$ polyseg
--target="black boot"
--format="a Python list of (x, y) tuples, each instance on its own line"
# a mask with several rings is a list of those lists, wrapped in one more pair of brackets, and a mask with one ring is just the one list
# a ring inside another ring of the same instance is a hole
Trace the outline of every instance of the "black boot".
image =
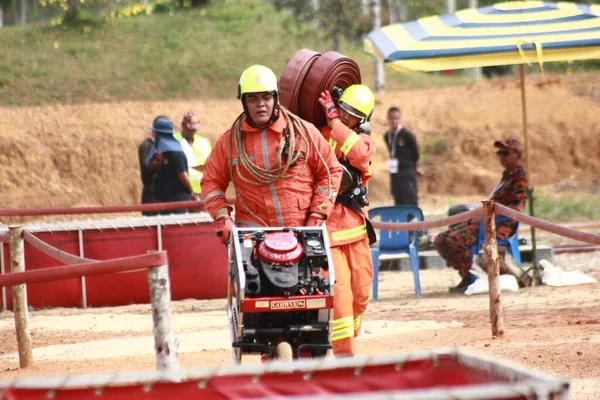
[(450, 293), (462, 293), (464, 294), (468, 287), (468, 286), (472, 284), (474, 280), (472, 274), (469, 274), (467, 277), (463, 278), (459, 284), (455, 287), (450, 287), (449, 290)]

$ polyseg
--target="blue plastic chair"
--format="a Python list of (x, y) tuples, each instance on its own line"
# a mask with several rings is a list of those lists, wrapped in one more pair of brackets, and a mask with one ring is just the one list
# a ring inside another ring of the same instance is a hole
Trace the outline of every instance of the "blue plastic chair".
[[(515, 232), (511, 237), (506, 240), (501, 239), (497, 239), (497, 245), (507, 247), (512, 256), (516, 263), (520, 266), (522, 262), (521, 256), (519, 248), (519, 242), (518, 233), (519, 223), (517, 220), (517, 228)], [(472, 256), (475, 257), (479, 252), (485, 241), (484, 229), (482, 220), (480, 224), (478, 242), (472, 246), (471, 251)], [(507, 217), (503, 216), (499, 216), (495, 218), (495, 222), (511, 221), (511, 219)]]
[[(409, 254), (414, 278), (415, 292), (418, 298), (422, 298), (420, 283), (418, 249), (418, 235), (415, 231), (411, 239), (408, 231), (396, 231), (380, 230), (379, 240), (377, 248), (371, 248), (371, 254), (373, 262), (374, 274), (372, 289), (372, 300), (378, 300), (378, 294), (379, 257), (382, 255), (390, 255)], [(373, 221), (389, 222), (390, 223), (423, 221), (424, 219), (422, 210), (418, 206), (404, 205), (379, 207), (369, 210), (369, 219)]]

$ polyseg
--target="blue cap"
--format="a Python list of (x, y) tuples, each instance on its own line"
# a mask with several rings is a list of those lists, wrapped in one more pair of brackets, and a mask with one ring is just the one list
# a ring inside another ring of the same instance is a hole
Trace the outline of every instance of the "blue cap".
[(174, 134), (174, 126), (173, 124), (168, 118), (164, 117), (160, 117), (154, 120), (153, 126), (150, 129), (153, 131), (160, 133), (169, 134)]

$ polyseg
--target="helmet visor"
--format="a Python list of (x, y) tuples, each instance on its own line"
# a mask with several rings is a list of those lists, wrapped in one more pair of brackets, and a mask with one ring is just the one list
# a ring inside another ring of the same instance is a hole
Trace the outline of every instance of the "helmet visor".
[(343, 109), (348, 113), (360, 119), (366, 119), (367, 117), (364, 113), (348, 104), (340, 101), (339, 106)]

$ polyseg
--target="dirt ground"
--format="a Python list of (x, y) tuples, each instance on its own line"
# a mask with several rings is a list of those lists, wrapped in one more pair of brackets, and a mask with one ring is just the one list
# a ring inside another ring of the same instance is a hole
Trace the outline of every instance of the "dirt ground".
[[(68, 106), (58, 105), (42, 107), (0, 108), (0, 204), (6, 208), (29, 207), (133, 204), (139, 202), (141, 187), (137, 157), (137, 146), (148, 133), (148, 128), (156, 115), (165, 114), (178, 124), (184, 112), (191, 109), (200, 112), (202, 123), (200, 132), (214, 143), (220, 134), (226, 130), (241, 110), (232, 89), (231, 100), (223, 101), (206, 99), (178, 100), (159, 102), (129, 102)], [(385, 127), (385, 115), (387, 108), (394, 105), (403, 109), (403, 123), (416, 132), (423, 153), (421, 165), (426, 172), (418, 184), (422, 200), (434, 202), (440, 197), (463, 195), (487, 195), (497, 182), (501, 172), (494, 155), (493, 141), (508, 136), (522, 137), (519, 83), (516, 78), (505, 78), (457, 87), (390, 92), (378, 95), (376, 109), (372, 120), (373, 132), (378, 148), (373, 164), (374, 174), (370, 186), (370, 198), (373, 205), (385, 204), (391, 200), (386, 165), (387, 152), (382, 138)], [(599, 182), (600, 160), (600, 80), (597, 75), (560, 78), (528, 76), (527, 88), (528, 122), (531, 153), (531, 179), (534, 187), (563, 182)]]
[[(358, 354), (376, 354), (456, 347), (513, 361), (555, 375), (569, 378), (571, 385), (571, 398), (575, 400), (595, 400), (600, 398), (600, 283), (565, 287), (540, 286), (502, 294), (502, 302), (504, 309), (505, 335), (500, 338), (492, 338), (489, 316), (489, 300), (486, 294), (468, 296), (447, 294), (447, 288), (458, 283), (458, 276), (451, 270), (423, 270), (421, 276), (424, 297), (420, 300), (415, 299), (411, 272), (381, 272), (379, 301), (371, 304), (365, 317), (362, 333), (357, 342)], [(0, 380), (70, 374), (105, 373), (139, 370), (154, 370), (154, 364), (151, 314), (147, 304), (105, 309), (54, 309), (31, 312), (31, 331), (33, 339), (35, 366), (19, 371), (13, 318), (10, 312), (0, 313)], [(187, 300), (173, 303), (174, 328), (179, 342), (179, 359), (183, 367), (230, 365), (231, 360), (224, 300), (201, 301)], [(584, 254), (555, 256), (555, 264), (580, 270), (600, 280), (600, 252)], [(244, 364), (260, 362), (255, 356), (243, 359)]]

